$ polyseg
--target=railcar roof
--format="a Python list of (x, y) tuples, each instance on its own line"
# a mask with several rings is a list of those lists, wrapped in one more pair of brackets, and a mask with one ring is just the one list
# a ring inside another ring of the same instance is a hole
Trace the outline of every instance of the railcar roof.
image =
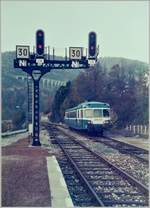
[(110, 108), (110, 105), (108, 103), (100, 102), (96, 102), (92, 101), (90, 102), (86, 102), (82, 103), (77, 106), (73, 108), (67, 109), (66, 112), (79, 109), (82, 108), (82, 109), (87, 108)]

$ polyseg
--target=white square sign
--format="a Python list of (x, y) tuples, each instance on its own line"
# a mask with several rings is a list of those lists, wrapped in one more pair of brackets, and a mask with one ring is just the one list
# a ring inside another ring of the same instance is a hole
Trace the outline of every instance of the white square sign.
[(29, 46), (25, 46), (17, 45), (16, 48), (16, 58), (21, 59), (28, 59), (29, 57)]
[(70, 47), (69, 50), (69, 58), (72, 60), (81, 60), (82, 56), (82, 47)]

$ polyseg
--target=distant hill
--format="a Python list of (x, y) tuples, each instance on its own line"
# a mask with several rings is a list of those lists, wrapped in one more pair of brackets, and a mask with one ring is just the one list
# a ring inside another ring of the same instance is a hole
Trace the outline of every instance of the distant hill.
[[(15, 52), (4, 52), (6, 53), (2, 53), (2, 75), (8, 75), (9, 72), (9, 75), (25, 75), (25, 73), (20, 69), (15, 69), (13, 66), (13, 60), (14, 60), (16, 55)], [(68, 69), (70, 70), (53, 70), (49, 73), (43, 76), (46, 77), (47, 77), (47, 78), (56, 80), (65, 81), (74, 79), (82, 70), (74, 70)], [(59, 58), (61, 58), (60, 56)]]
[(148, 69), (149, 65), (147, 63), (136, 60), (129, 59), (120, 57), (103, 57), (105, 58), (101, 58), (100, 61), (102, 65), (103, 66), (107, 68), (109, 71), (114, 65), (118, 64), (122, 67), (126, 68), (127, 67), (131, 69), (129, 70), (133, 70), (136, 73), (141, 74), (139, 73), (144, 73), (148, 72)]
[[(148, 71), (148, 64), (137, 60), (133, 60), (119, 57), (103, 57), (105, 58), (100, 58), (99, 61), (102, 65), (103, 66), (109, 70), (111, 69), (111, 67), (117, 64), (118, 64), (121, 66), (130, 68), (136, 73), (144, 73)], [(6, 53), (2, 53), (2, 75), (8, 75), (8, 71), (9, 73), (9, 75), (16, 75), (20, 74), (24, 75), (25, 73), (20, 70), (22, 69), (14, 69), (13, 65), (13, 61), (15, 58), (15, 52), (4, 52)], [(84, 70), (70, 69), (68, 70), (53, 70), (49, 73), (44, 76), (51, 79), (53, 79), (63, 81), (72, 80), (76, 77), (77, 77), (80, 72)]]

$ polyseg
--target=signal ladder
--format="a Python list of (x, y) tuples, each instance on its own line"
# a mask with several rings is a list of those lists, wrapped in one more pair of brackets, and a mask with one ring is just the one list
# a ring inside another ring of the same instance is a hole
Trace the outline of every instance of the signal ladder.
[(31, 76), (30, 77), (28, 73), (27, 76), (27, 81), (28, 95), (28, 124), (32, 124), (32, 107), (33, 99), (32, 101), (33, 97), (33, 82)]

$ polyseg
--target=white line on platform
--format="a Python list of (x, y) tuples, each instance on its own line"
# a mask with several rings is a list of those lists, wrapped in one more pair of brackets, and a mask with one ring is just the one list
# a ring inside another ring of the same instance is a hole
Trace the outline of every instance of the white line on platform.
[(54, 208), (73, 208), (74, 206), (68, 190), (60, 168), (58, 163), (55, 157), (56, 156), (51, 156), (53, 157), (47, 157), (47, 167), (48, 173), (49, 183), (51, 194), (51, 206)]

